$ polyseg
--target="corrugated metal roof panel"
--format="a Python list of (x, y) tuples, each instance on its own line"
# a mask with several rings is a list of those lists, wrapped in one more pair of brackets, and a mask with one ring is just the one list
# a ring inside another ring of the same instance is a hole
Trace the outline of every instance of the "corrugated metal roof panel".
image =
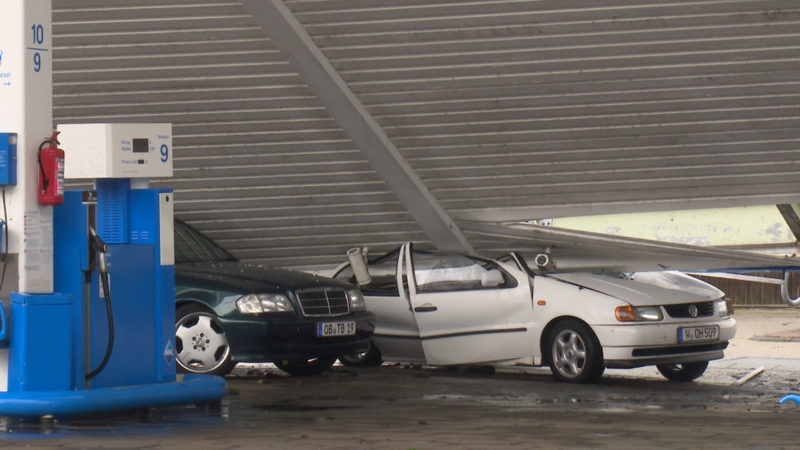
[(175, 188), (176, 215), (189, 221), (244, 260), (291, 266), (309, 266), (339, 262), (347, 249), (358, 244), (388, 248), (409, 237), (426, 240), (416, 225), (286, 60), (237, 2), (184, 0), (156, 1), (80, 1), (54, 0), (54, 114), (56, 122), (173, 122), (174, 178), (154, 183)]
[(791, 177), (800, 167), (800, 98), (797, 94), (800, 47), (797, 43), (800, 12), (790, 1), (761, 2), (744, 0), (635, 2), (622, 0), (582, 1), (405, 1), (388, 4), (348, 0), (287, 1), (297, 18), (450, 214), (467, 217), (504, 218), (575, 214), (602, 211), (684, 207), (721, 201), (768, 202), (778, 198), (798, 200), (800, 184)]
[[(586, 1), (481, 0), (292, 0), (284, 2), (442, 205), (454, 216), (488, 218), (536, 217), (710, 205), (800, 201), (800, 94), (800, 8), (791, 0)], [(349, 245), (369, 245), (379, 251), (404, 240), (424, 240), (422, 233), (290, 64), (237, 1), (189, 0), (54, 0), (54, 115), (57, 122), (120, 121), (169, 121), (175, 125), (175, 179), (162, 184), (176, 186), (177, 212), (247, 260), (297, 266), (338, 262)]]

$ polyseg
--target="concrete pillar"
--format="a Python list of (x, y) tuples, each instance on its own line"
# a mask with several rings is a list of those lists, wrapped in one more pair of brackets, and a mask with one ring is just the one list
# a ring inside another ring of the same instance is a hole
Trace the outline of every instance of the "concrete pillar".
[[(2, 292), (11, 290), (27, 293), (49, 293), (53, 291), (53, 230), (52, 207), (39, 205), (37, 200), (38, 169), (37, 153), (40, 144), (53, 133), (52, 105), (52, 0), (3, 0), (0, 4), (0, 133), (17, 133), (17, 185), (0, 186), (0, 195), (5, 194), (5, 208), (0, 197), (0, 218), (8, 217), (8, 251), (12, 256), (8, 261), (17, 262), (17, 268), (8, 268)], [(18, 278), (10, 280), (16, 272)]]

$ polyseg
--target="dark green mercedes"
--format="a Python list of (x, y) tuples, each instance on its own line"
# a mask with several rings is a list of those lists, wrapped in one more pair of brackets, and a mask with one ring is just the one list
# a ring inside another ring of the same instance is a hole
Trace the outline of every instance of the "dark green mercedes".
[(363, 296), (357, 287), (343, 282), (298, 271), (244, 264), (200, 232), (183, 222), (175, 220), (176, 347), (179, 370), (192, 373), (225, 375), (231, 371), (237, 362), (272, 362), (279, 368), (293, 375), (310, 375), (317, 374), (330, 367), (340, 355), (351, 355), (367, 351), (373, 330), (372, 315), (366, 311)]

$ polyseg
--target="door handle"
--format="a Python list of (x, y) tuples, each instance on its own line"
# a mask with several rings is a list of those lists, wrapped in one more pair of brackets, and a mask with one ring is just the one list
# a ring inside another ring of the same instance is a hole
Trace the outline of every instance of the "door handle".
[(438, 308), (435, 306), (419, 306), (414, 308), (415, 313), (416, 312), (432, 312), (437, 311)]

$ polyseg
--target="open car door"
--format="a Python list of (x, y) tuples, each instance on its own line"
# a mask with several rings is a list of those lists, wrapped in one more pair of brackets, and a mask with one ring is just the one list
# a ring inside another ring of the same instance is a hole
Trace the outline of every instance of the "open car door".
[(504, 268), (494, 261), (453, 254), (414, 252), (412, 244), (406, 244), (403, 249), (404, 272), (408, 277), (408, 294), (427, 362), (434, 365), (445, 365), (479, 363), (492, 363), (530, 357), (534, 354), (534, 340), (530, 326), (532, 315), (532, 300), (530, 284), (527, 275), (511, 267)]

